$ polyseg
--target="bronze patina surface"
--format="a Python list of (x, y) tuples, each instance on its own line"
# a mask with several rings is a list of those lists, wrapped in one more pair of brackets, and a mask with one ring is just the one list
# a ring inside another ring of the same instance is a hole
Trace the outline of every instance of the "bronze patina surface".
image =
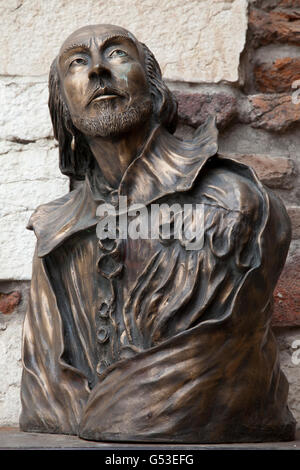
[[(272, 294), (286, 258), (291, 236), (290, 223), (285, 208), (277, 197), (263, 186), (252, 169), (236, 161), (218, 157), (217, 132), (213, 117), (197, 130), (192, 140), (184, 141), (173, 136), (176, 126), (177, 108), (176, 101), (162, 79), (159, 67), (152, 53), (128, 31), (113, 25), (97, 25), (82, 28), (71, 35), (64, 43), (51, 68), (49, 105), (55, 136), (59, 143), (61, 172), (83, 182), (67, 195), (37, 208), (29, 223), (37, 238), (29, 305), (24, 325), (21, 429), (25, 431), (70, 434), (93, 440), (186, 443), (218, 443), (290, 440), (294, 439), (295, 421), (287, 406), (288, 383), (280, 368), (276, 342), (270, 327)], [(129, 204), (176, 204), (180, 207), (192, 203), (202, 206), (203, 245), (197, 249), (189, 250), (183, 238), (118, 238), (114, 240), (98, 240), (96, 229), (99, 219), (96, 212), (100, 204), (109, 203), (118, 210), (120, 196), (126, 196)]]

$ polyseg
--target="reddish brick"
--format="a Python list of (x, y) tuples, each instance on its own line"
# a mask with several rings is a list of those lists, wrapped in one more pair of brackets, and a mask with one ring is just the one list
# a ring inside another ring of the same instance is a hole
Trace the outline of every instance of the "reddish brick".
[[(300, 6), (300, 0), (275, 0), (275, 2), (274, 2), (277, 7), (284, 8), (299, 8)], [(267, 0), (268, 2), (270, 1), (268, 0)]]
[(300, 256), (298, 255), (289, 262), (284, 268), (275, 290), (274, 295), (274, 309), (272, 321), (273, 326), (289, 327), (294, 326), (300, 326)]
[(300, 122), (300, 104), (295, 104), (293, 103), (291, 94), (258, 94), (248, 96), (249, 108), (240, 115), (240, 119), (245, 122), (250, 122), (252, 127), (261, 128), (272, 131), (283, 131), (295, 123)]
[(274, 9), (268, 12), (255, 8), (251, 8), (249, 14), (249, 28), (254, 46), (264, 45), (276, 42), (300, 45), (300, 12), (296, 8), (286, 9)]
[(208, 115), (216, 115), (216, 122), (219, 128), (223, 128), (230, 123), (236, 113), (236, 98), (229, 94), (223, 92), (213, 93), (185, 93), (178, 91), (173, 91), (178, 101), (178, 115), (180, 123), (190, 125), (190, 126), (197, 127), (205, 121)]
[(287, 58), (278, 59), (270, 63), (266, 63), (256, 64), (254, 68), (254, 75), (257, 89), (262, 92), (267, 93), (274, 93), (289, 92), (294, 81), (300, 79), (300, 58), (295, 58), (285, 57)]
[(3, 293), (0, 293), (0, 313), (5, 314), (11, 314), (19, 303), (21, 299), (21, 295), (19, 291), (14, 291), (12, 292), (7, 294)]
[(295, 167), (293, 160), (285, 157), (270, 156), (262, 154), (218, 154), (222, 157), (232, 158), (253, 168), (262, 182), (267, 186), (271, 188), (290, 189), (294, 187)]
[(266, 11), (269, 11), (276, 8), (299, 8), (300, 6), (300, 0), (260, 0), (256, 3), (259, 3), (258, 7)]

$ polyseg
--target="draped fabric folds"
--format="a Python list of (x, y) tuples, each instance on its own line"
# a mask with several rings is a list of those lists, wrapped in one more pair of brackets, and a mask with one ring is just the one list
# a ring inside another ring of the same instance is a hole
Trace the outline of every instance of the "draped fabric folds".
[(128, 169), (119, 187), (119, 195), (127, 195), (131, 203), (195, 203), (202, 206), (203, 246), (189, 251), (181, 237), (164, 242), (150, 239), (122, 240), (114, 251), (106, 252), (121, 265), (116, 276), (105, 276), (99, 268), (99, 245), (95, 230), (97, 205), (109, 197), (109, 191), (104, 191), (100, 175), (87, 178), (82, 186), (62, 199), (39, 208), (32, 218), (29, 226), (34, 229), (38, 239), (34, 260), (30, 302), (24, 326), (21, 428), (26, 431), (74, 434), (86, 439), (98, 440), (191, 443), (233, 442), (294, 439), (295, 422), (287, 406), (288, 383), (280, 368), (275, 339), (270, 329), (272, 294), (286, 257), (290, 239), (290, 223), (282, 203), (260, 183), (253, 170), (232, 160), (220, 159), (216, 153), (216, 133), (213, 122), (209, 121), (196, 134), (193, 142), (184, 143), (159, 128), (155, 131), (142, 154)]

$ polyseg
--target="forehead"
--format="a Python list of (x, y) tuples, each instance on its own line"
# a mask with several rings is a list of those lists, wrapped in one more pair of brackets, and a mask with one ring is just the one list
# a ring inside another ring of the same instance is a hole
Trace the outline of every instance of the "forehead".
[(139, 43), (132, 33), (123, 28), (117, 26), (111, 25), (102, 24), (100, 25), (94, 25), (88, 26), (81, 28), (73, 33), (65, 40), (60, 49), (59, 56), (63, 56), (64, 52), (68, 50), (74, 46), (81, 45), (91, 46), (92, 42), (97, 42), (100, 48), (102, 43), (110, 39), (112, 40), (115, 39), (122, 41), (123, 40), (128, 40), (135, 46), (139, 53), (141, 52)]

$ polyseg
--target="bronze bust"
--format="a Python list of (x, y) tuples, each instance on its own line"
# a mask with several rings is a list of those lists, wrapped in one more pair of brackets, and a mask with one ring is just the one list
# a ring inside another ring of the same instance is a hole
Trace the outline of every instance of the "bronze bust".
[[(205, 443), (286, 440), (294, 439), (295, 423), (287, 405), (288, 383), (280, 368), (275, 339), (270, 329), (272, 293), (285, 261), (290, 241), (290, 223), (284, 207), (277, 197), (263, 186), (252, 169), (235, 161), (219, 157), (217, 151), (217, 132), (213, 117), (196, 130), (193, 140), (185, 141), (174, 136), (177, 117), (176, 101), (162, 79), (160, 68), (151, 51), (125, 29), (110, 25), (94, 25), (75, 31), (63, 44), (51, 67), (49, 83), (49, 106), (55, 137), (58, 141), (61, 171), (81, 183), (67, 195), (37, 208), (29, 223), (37, 238), (29, 305), (24, 325), (21, 429), (25, 431), (71, 434), (93, 440), (187, 443)], [(96, 210), (103, 204), (116, 209), (116, 220), (120, 215), (120, 197), (126, 198), (128, 206), (176, 205), (179, 209), (170, 222), (173, 237), (111, 237), (98, 237), (97, 228), (101, 218)], [(202, 244), (191, 249), (176, 231), (178, 217), (187, 204), (195, 204), (203, 210), (186, 224), (190, 230), (198, 217), (202, 227)]]

